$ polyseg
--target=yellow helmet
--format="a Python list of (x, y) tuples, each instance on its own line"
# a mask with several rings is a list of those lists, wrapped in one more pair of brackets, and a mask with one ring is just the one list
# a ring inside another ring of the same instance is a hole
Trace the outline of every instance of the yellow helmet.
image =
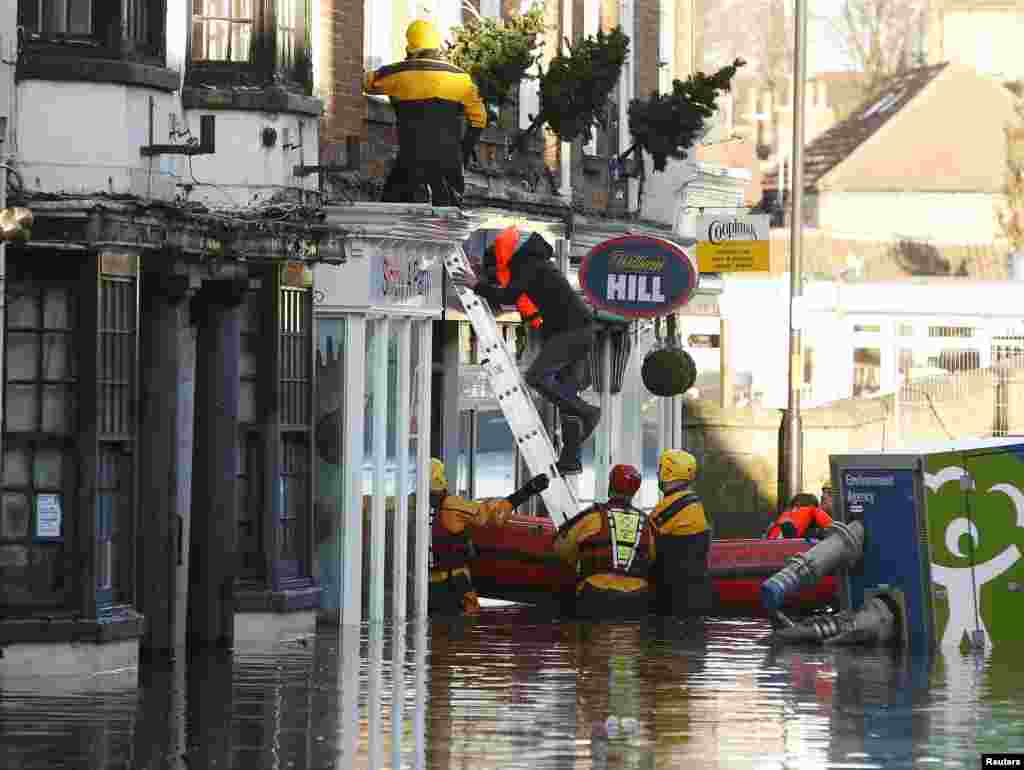
[(407, 41), (407, 54), (419, 50), (440, 49), (442, 44), (441, 36), (430, 21), (420, 19), (411, 23), (407, 29), (406, 35)]
[(691, 482), (695, 479), (697, 471), (697, 459), (691, 454), (683, 450), (664, 450), (659, 458), (658, 473), (658, 479), (659, 483)]
[(430, 488), (432, 492), (440, 492), (445, 491), (448, 487), (448, 483), (446, 477), (444, 463), (440, 460), (432, 457), (431, 463)]

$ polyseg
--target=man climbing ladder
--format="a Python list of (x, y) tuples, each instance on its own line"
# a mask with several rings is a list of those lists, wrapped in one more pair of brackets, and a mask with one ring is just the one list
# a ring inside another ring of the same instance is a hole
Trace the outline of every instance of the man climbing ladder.
[(469, 288), (495, 306), (518, 304), (522, 309), (524, 297), (536, 310), (543, 347), (525, 375), (525, 382), (559, 409), (562, 429), (562, 451), (557, 463), (557, 470), (563, 474), (582, 473), (581, 447), (599, 424), (601, 409), (584, 401), (579, 394), (581, 387), (575, 372), (578, 363), (588, 358), (595, 343), (596, 332), (592, 313), (553, 261), (553, 250), (543, 237), (535, 233), (522, 233), (514, 226), (502, 231), (485, 254), (485, 268), (493, 261), (493, 268), (484, 271), (496, 277), (497, 284), (482, 282), (465, 271), (452, 274), (452, 282)]

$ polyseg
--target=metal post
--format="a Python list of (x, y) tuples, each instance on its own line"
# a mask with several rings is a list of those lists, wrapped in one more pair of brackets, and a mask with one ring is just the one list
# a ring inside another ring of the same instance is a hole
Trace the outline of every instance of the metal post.
[(783, 449), (785, 486), (780, 506), (802, 488), (802, 428), (800, 410), (800, 380), (801, 336), (799, 319), (794, 318), (794, 308), (802, 294), (802, 259), (804, 171), (803, 161), (806, 76), (806, 0), (795, 0), (795, 42), (792, 163), (793, 169), (791, 190), (792, 204), (790, 251), (790, 291), (789, 314), (790, 335), (788, 384), (789, 388), (788, 404), (782, 420), (780, 439)]
[[(392, 610), (394, 626), (398, 629), (405, 623), (407, 611), (407, 579), (409, 558), (408, 543), (408, 494), (410, 427), (411, 418), (409, 401), (411, 364), (410, 360), (412, 321), (403, 318), (398, 324), (398, 352), (396, 434), (397, 465), (396, 502), (392, 547), (393, 578), (392, 583)], [(397, 629), (395, 633), (404, 633)]]
[(359, 625), (362, 620), (362, 607), (363, 499), (363, 476), (365, 409), (365, 351), (366, 317), (355, 313), (347, 319), (347, 336), (345, 368), (346, 376), (344, 399), (343, 458), (342, 524), (341, 577), (340, 620), (343, 626)]
[(415, 577), (414, 602), (416, 617), (421, 620), (426, 618), (428, 610), (428, 589), (430, 522), (429, 482), (430, 450), (429, 430), (426, 426), (429, 422), (431, 411), (432, 322), (428, 320), (415, 321), (414, 334), (419, 334), (419, 365), (422, 375), (418, 378), (417, 411), (419, 430), (417, 445), (417, 486), (415, 520), (415, 554), (414, 563)]
[(369, 572), (369, 605), (367, 615), (371, 622), (382, 622), (384, 615), (384, 578), (386, 558), (385, 536), (386, 532), (386, 477), (385, 468), (387, 457), (388, 360), (390, 337), (389, 333), (390, 327), (387, 317), (375, 321), (373, 339), (373, 372), (374, 376), (373, 401), (373, 491), (370, 508), (370, 563), (367, 567)]

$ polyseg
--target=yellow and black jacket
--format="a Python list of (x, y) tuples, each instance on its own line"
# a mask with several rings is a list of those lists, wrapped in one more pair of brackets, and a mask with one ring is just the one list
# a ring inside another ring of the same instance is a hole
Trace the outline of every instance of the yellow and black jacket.
[(554, 543), (555, 552), (563, 560), (577, 569), (577, 596), (589, 587), (604, 592), (627, 593), (647, 590), (649, 569), (655, 553), (653, 532), (645, 514), (622, 500), (614, 500), (589, 507), (562, 525), (557, 532)]
[(667, 494), (657, 505), (650, 518), (656, 536), (658, 555), (652, 570), (652, 582), (655, 592), (655, 611), (661, 615), (673, 615), (677, 617), (703, 615), (711, 612), (715, 604), (714, 593), (708, 563), (711, 541), (710, 527), (700, 496), (687, 487)]
[(650, 517), (652, 524), (659, 535), (680, 536), (698, 535), (709, 530), (708, 520), (700, 496), (688, 488), (665, 495), (659, 502)]
[(410, 58), (381, 68), (367, 75), (364, 82), (364, 91), (369, 94), (389, 96), (396, 112), (399, 140), (398, 165), (431, 166), (437, 168), (462, 168), (462, 120), (464, 115), (469, 124), (468, 142), (471, 146), (487, 124), (487, 114), (478, 90), (470, 75), (458, 67), (439, 59), (427, 58)]

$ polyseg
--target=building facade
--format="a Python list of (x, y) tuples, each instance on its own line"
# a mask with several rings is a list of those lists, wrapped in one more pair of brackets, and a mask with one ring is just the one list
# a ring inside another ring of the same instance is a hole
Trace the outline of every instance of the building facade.
[(312, 96), (310, 16), (300, 4), (234, 4), (230, 10), (213, 3), (42, 4), (10, 0), (3, 5), (2, 119), (8, 203), (31, 208), (35, 219), (28, 241), (7, 244), (4, 329), (3, 502), (0, 518), (0, 644), (145, 636), (144, 647), (163, 652), (184, 644), (231, 644), (235, 608), (315, 604), (318, 599), (312, 576), (312, 455), (313, 347), (311, 262), (342, 259), (342, 245), (318, 215), (317, 178), (302, 171), (318, 158), (320, 101)]

